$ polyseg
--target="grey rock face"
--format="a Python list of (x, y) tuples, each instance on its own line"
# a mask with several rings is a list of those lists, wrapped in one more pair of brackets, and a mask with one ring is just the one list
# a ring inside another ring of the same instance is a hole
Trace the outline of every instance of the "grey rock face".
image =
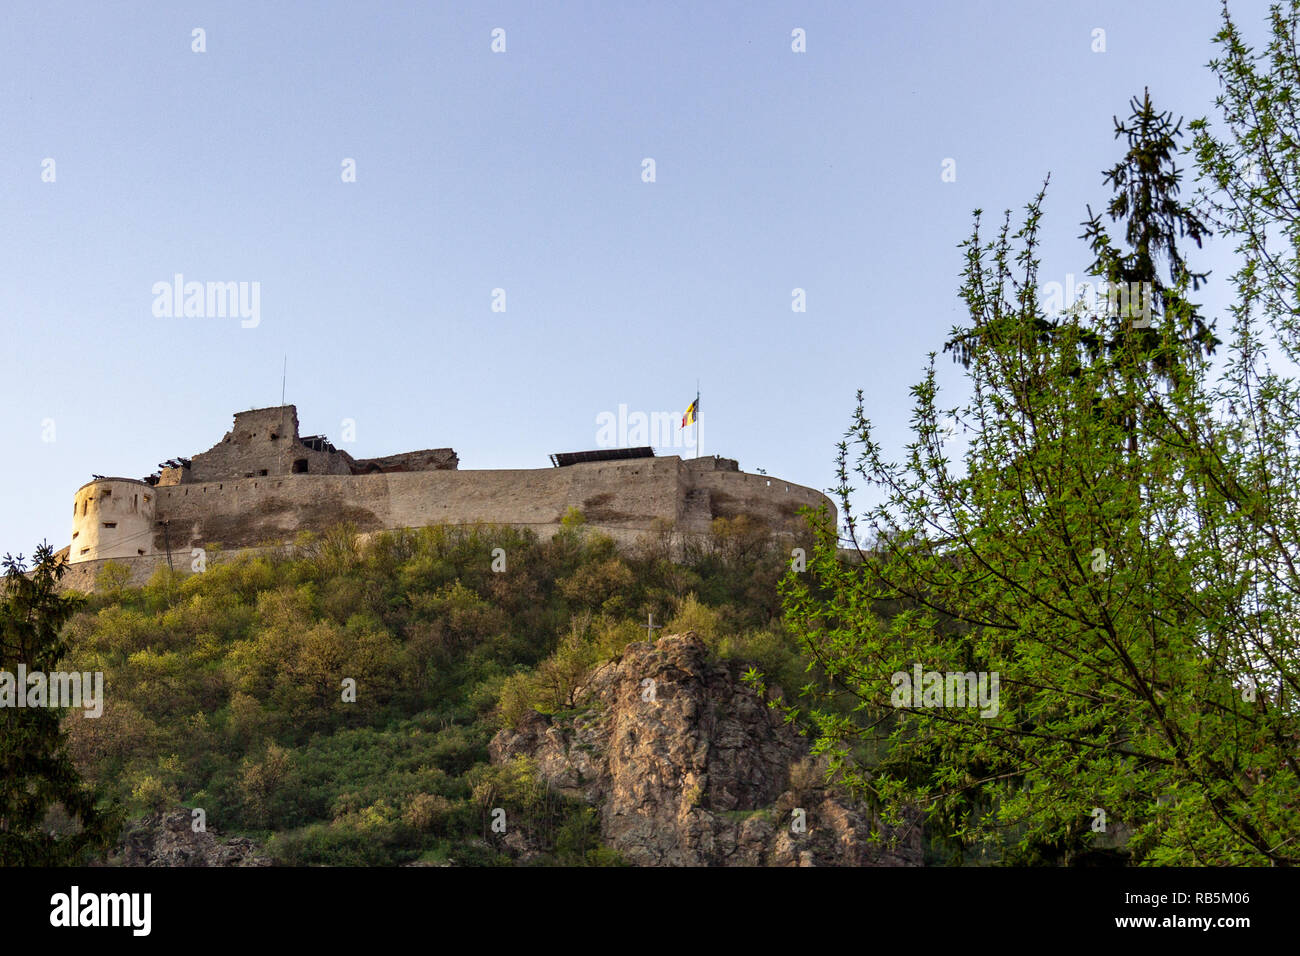
[(192, 828), (190, 811), (181, 808), (151, 815), (126, 826), (116, 863), (126, 866), (174, 867), (239, 866), (271, 866), (270, 859), (258, 855), (258, 846), (250, 839), (237, 837), (220, 841), (215, 830), (195, 833)]
[[(564, 722), (533, 711), (516, 729), (499, 731), (489, 747), (493, 762), (505, 762), (522, 755), (534, 761), (550, 787), (599, 807), (603, 840), (632, 864), (649, 866), (774, 865), (907, 866), (922, 863), (919, 824), (900, 834), (894, 847), (870, 842), (871, 815), (825, 783), (823, 773), (810, 762), (807, 742), (740, 681), (737, 667), (712, 660), (705, 645), (692, 634), (661, 637), (656, 643), (630, 643), (619, 660), (600, 666), (590, 678), (584, 695), (592, 710)], [(804, 829), (791, 825), (802, 816)]]

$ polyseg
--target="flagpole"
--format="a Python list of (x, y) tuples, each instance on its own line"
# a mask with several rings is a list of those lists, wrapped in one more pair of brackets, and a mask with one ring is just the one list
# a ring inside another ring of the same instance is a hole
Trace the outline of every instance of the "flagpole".
[(700, 417), (700, 407), (699, 402), (700, 398), (699, 381), (697, 378), (697, 396), (695, 408), (696, 412), (697, 441), (696, 444), (696, 459), (700, 457), (701, 432)]

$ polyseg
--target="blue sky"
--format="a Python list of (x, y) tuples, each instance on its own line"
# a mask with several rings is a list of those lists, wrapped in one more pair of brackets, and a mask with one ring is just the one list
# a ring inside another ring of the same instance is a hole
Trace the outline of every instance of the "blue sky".
[[(341, 438), (344, 418), (356, 421), (356, 441), (339, 445), (359, 458), (452, 445), (465, 468), (548, 467), (548, 453), (593, 448), (602, 411), (682, 412), (701, 381), (703, 450), (824, 491), (859, 388), (891, 448), (906, 442), (910, 385), (962, 315), (956, 293), (972, 209), (1020, 209), (1050, 171), (1042, 278), (1081, 277), (1091, 259), (1078, 237), (1085, 206), (1109, 199), (1100, 174), (1122, 154), (1110, 120), (1148, 85), (1158, 107), (1189, 117), (1212, 114), (1218, 2), (1073, 3), (487, 3), (483, 4), (59, 3), (6, 1), (0, 11), (0, 370), (6, 389), (0, 424), (0, 553), (68, 543), (72, 493), (94, 473), (142, 478), (163, 459), (205, 451), (229, 428), (235, 410), (279, 404), (283, 356), (288, 355), (287, 400), (298, 405), (303, 432)], [(259, 283), (259, 324), (246, 329), (237, 317), (156, 317), (153, 285), (184, 279)], [(1213, 243), (1194, 262), (1214, 272), (1202, 299), (1216, 315), (1230, 297), (1228, 242)], [(1266, 5), (1233, 2), (1234, 17), (1258, 37)], [(807, 312), (792, 312), (792, 289), (805, 289)], [(806, 30), (806, 53), (791, 51), (793, 29)], [(505, 30), (505, 53), (491, 51), (493, 28)], [(1092, 52), (1094, 28), (1105, 29), (1106, 52)], [(505, 289), (506, 312), (492, 311), (493, 289)], [(940, 179), (946, 158), (956, 160), (956, 182)], [(356, 182), (342, 182), (343, 160), (355, 160)], [(655, 182), (641, 181), (644, 158), (655, 160)], [(206, 52), (193, 52), (193, 29), (204, 29)], [(942, 356), (946, 382), (961, 379)]]

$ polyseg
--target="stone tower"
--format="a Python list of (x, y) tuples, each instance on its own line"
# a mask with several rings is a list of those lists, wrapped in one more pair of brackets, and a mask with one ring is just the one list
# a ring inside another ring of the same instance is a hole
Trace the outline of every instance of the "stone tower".
[(155, 521), (155, 489), (145, 482), (126, 478), (100, 478), (81, 486), (74, 496), (74, 517), (69, 559), (72, 563), (107, 558), (132, 558), (153, 552), (151, 542)]

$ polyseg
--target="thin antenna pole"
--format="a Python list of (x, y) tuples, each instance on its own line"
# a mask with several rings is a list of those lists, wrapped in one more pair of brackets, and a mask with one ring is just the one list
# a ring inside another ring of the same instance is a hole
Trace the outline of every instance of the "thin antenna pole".
[[(282, 372), (281, 420), (281, 435), (285, 430), (285, 384), (287, 376), (287, 352), (284, 357)], [(283, 454), (278, 458), (277, 467), (278, 469), (277, 474), (285, 474), (283, 467), (285, 460)]]
[(175, 572), (172, 560), (172, 552), (170, 547), (169, 530), (169, 520), (165, 518), (162, 522), (164, 530), (165, 542), (169, 571)]

